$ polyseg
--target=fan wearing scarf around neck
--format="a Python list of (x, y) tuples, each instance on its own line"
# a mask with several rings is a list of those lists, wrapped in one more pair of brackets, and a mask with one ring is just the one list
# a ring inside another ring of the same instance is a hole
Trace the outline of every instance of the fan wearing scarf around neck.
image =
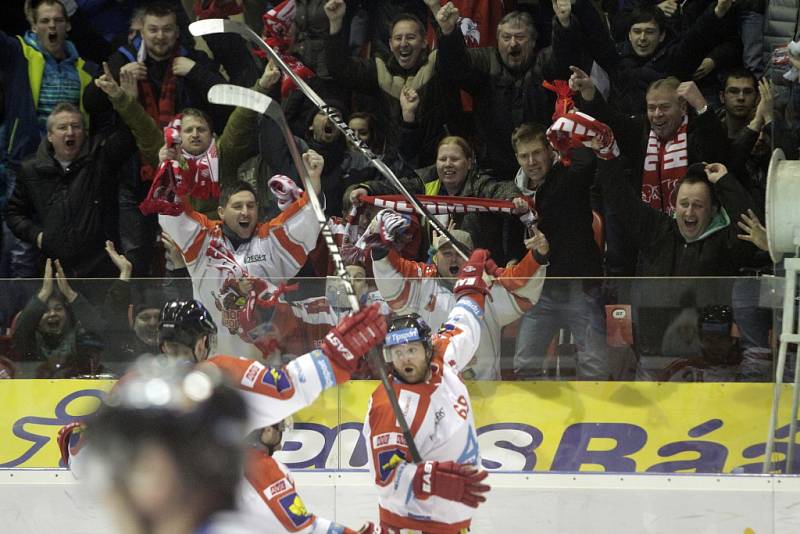
[[(194, 210), (215, 219), (220, 191), (226, 184), (236, 181), (238, 166), (257, 153), (258, 147), (252, 133), (257, 126), (259, 114), (246, 108), (237, 107), (231, 115), (220, 137), (214, 137), (210, 118), (204, 111), (193, 108), (185, 108), (181, 114), (174, 116), (163, 132), (137, 100), (137, 85), (133, 75), (121, 71), (119, 84), (113, 77), (107, 64), (104, 64), (104, 74), (95, 81), (96, 85), (107, 94), (115, 110), (132, 132), (143, 160), (157, 168), (150, 191), (140, 207), (144, 214), (157, 213), (175, 215), (183, 211), (181, 196), (187, 196)], [(265, 93), (277, 86), (281, 76), (279, 69), (270, 62), (252, 89)]]

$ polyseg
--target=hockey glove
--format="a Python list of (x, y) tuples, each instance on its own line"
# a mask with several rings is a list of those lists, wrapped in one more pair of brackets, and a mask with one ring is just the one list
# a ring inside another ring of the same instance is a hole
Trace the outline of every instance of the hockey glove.
[[(80, 442), (85, 426), (81, 421), (74, 421), (60, 428), (57, 437), (57, 442), (61, 456), (61, 465), (65, 467), (69, 467), (69, 461), (70, 457), (78, 452), (82, 445)], [(71, 445), (73, 435), (77, 437), (75, 444)]]
[(489, 475), (486, 471), (480, 470), (472, 465), (458, 463), (450, 461), (444, 462), (429, 461), (418, 465), (412, 483), (415, 496), (423, 500), (433, 495), (449, 500), (461, 503), (474, 508), (486, 500), (484, 494), (491, 489), (489, 485), (480, 483)]
[(373, 347), (383, 342), (387, 329), (386, 321), (380, 313), (378, 303), (363, 308), (357, 313), (347, 316), (325, 336), (321, 349), (334, 365), (340, 368), (349, 376), (357, 369), (361, 358)]
[(457, 299), (466, 296), (470, 297), (483, 307), (485, 296), (490, 294), (489, 286), (484, 279), (484, 272), (488, 261), (493, 269), (497, 269), (493, 261), (489, 259), (490, 254), (488, 250), (484, 249), (476, 249), (472, 253), (467, 263), (464, 264), (459, 272), (458, 279), (454, 287), (453, 292)]

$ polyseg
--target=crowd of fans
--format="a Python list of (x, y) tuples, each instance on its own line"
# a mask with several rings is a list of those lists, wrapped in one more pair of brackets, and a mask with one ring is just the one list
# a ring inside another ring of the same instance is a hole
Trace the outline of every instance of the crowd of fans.
[[(0, 376), (65, 377), (117, 373), (139, 353), (158, 352), (158, 311), (170, 297), (197, 298), (219, 315), (223, 348), (245, 342), (247, 351), (273, 363), (310, 350), (349, 307), (323, 239), (301, 220), (302, 180), (278, 123), (249, 109), (212, 104), (207, 91), (221, 82), (250, 88), (280, 102), (329, 221), (362, 302), (381, 302), (385, 314), (416, 312), (437, 329), (453, 303), (452, 284), (464, 260), (459, 253), (486, 247), (498, 267), (483, 326), (480, 350), (465, 376), (481, 379), (771, 380), (774, 315), (760, 297), (758, 275), (774, 273), (764, 234), (766, 176), (773, 147), (797, 160), (800, 101), (800, 3), (790, 0), (595, 1), (409, 0), (27, 0), (0, 33), (0, 65), (2, 98), (0, 176)], [(228, 17), (246, 21), (346, 121), (372, 153), (382, 158), (411, 193), (450, 207), (434, 214), (451, 231), (445, 236), (392, 200), (399, 192), (302, 92), (252, 45), (233, 32), (193, 38), (187, 25), (193, 20)], [(284, 262), (257, 252), (270, 239), (279, 241), (290, 257)], [(224, 247), (248, 252), (240, 262)]]

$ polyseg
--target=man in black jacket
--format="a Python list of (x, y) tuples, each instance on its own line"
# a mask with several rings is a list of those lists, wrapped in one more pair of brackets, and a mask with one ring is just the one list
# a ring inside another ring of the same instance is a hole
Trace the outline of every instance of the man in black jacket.
[(605, 342), (605, 332), (599, 280), (553, 280), (549, 277), (599, 277), (603, 275), (601, 250), (594, 239), (590, 191), (596, 166), (594, 156), (589, 149), (572, 150), (572, 165), (566, 166), (561, 162), (554, 163), (555, 155), (542, 128), (531, 124), (524, 124), (515, 130), (512, 136), (512, 143), (520, 168), (515, 179), (516, 185), (525, 195), (533, 198), (539, 217), (538, 227), (548, 238), (551, 250), (547, 277), (538, 303), (524, 314), (520, 325), (514, 360), (515, 374), (521, 378), (535, 378), (541, 375), (548, 345), (560, 327), (569, 327), (578, 347), (577, 371), (581, 379), (608, 380), (609, 374)]
[[(493, 175), (501, 179), (511, 179), (516, 171), (514, 155), (508, 142), (514, 128), (525, 122), (549, 123), (553, 109), (554, 95), (542, 87), (542, 80), (564, 79), (569, 75), (568, 66), (578, 63), (579, 47), (561, 46), (535, 53), (534, 49), (538, 35), (532, 19), (526, 12), (512, 12), (503, 17), (498, 25), (498, 47), (467, 48), (464, 37), (458, 24), (459, 12), (450, 2), (439, 10), (437, 1), (425, 1), (433, 11), (439, 26), (438, 43), (437, 71), (471, 94), (474, 100), (474, 121), (478, 162), (481, 167), (493, 171)], [(554, 2), (557, 22), (553, 22), (553, 41), (575, 42), (578, 37), (569, 35), (575, 29), (570, 23), (570, 0)]]
[(636, 9), (631, 15), (627, 41), (615, 46), (608, 36), (595, 31), (589, 32), (597, 23), (596, 14), (593, 10), (580, 10), (581, 17), (575, 25), (581, 27), (567, 36), (577, 40), (553, 40), (554, 53), (563, 53), (560, 48), (581, 49), (607, 70), (612, 82), (610, 102), (618, 110), (627, 114), (640, 114), (648, 87), (655, 81), (670, 76), (685, 80), (696, 77), (711, 68), (707, 62), (700, 68), (703, 61), (710, 58), (711, 52), (725, 37), (728, 26), (726, 18), (733, 0), (718, 0), (715, 5), (711, 6), (698, 16), (686, 32), (678, 37), (668, 35), (667, 21), (662, 12), (655, 6), (644, 6)]
[(397, 141), (396, 131), (401, 121), (400, 91), (408, 86), (419, 92), (422, 122), (423, 148), (420, 158), (420, 165), (430, 165), (435, 159), (435, 145), (459, 119), (460, 112), (457, 89), (443, 81), (436, 69), (437, 51), (430, 52), (425, 41), (425, 24), (412, 14), (402, 14), (393, 19), (389, 44), (392, 55), (387, 61), (377, 57), (373, 59), (350, 58), (347, 46), (347, 35), (342, 29), (346, 8), (344, 0), (328, 0), (325, 6), (330, 26), (330, 34), (325, 47), (325, 61), (328, 70), (338, 84), (348, 89), (379, 98), (382, 108), (380, 112), (386, 119), (389, 145), (393, 148)]
[[(579, 109), (610, 126), (618, 140), (621, 153), (627, 161), (626, 170), (630, 187), (652, 206), (667, 214), (675, 211), (675, 191), (689, 164), (702, 161), (727, 161), (727, 144), (725, 131), (694, 82), (682, 82), (672, 77), (655, 81), (648, 90), (646, 115), (631, 116), (613, 111), (597, 93), (593, 82), (585, 72), (574, 67), (569, 86), (580, 93), (577, 103)], [(614, 205), (604, 202), (603, 208), (608, 249), (606, 260), (608, 274), (629, 276), (633, 274), (636, 253), (622, 237), (623, 230), (619, 222), (624, 214), (613, 213)], [(694, 111), (693, 115), (688, 112), (690, 106)]]
[(62, 103), (57, 106), (48, 118), (48, 135), (42, 141), (35, 155), (23, 162), (14, 193), (8, 204), (8, 224), (13, 233), (24, 241), (35, 244), (47, 257), (59, 260), (69, 277), (113, 277), (118, 273), (105, 252), (105, 241), (114, 238), (117, 226), (114, 214), (118, 169), (135, 149), (134, 141), (127, 129), (102, 132), (87, 138), (80, 110), (71, 104)]

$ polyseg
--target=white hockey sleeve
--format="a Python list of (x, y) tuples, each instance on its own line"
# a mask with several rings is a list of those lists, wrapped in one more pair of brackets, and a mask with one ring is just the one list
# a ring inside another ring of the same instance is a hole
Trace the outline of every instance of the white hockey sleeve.
[(271, 280), (280, 280), (293, 277), (305, 263), (310, 252), (316, 247), (320, 231), (320, 227), (306, 193), (290, 205), (277, 217), (267, 223), (258, 226), (254, 238), (258, 241), (255, 245), (255, 249), (270, 252), (258, 263)]
[(423, 298), (430, 295), (423, 295), (424, 280), (431, 277), (431, 266), (422, 263), (404, 259), (394, 251), (390, 251), (388, 255), (378, 260), (373, 261), (373, 271), (377, 287), (381, 295), (392, 310), (400, 314), (418, 312), (420, 307), (424, 304)]
[(481, 328), (481, 323), (484, 313), (483, 308), (469, 297), (462, 297), (453, 308), (438, 334), (433, 339), (434, 355), (442, 354), (444, 363), (459, 371), (468, 365), (478, 348), (480, 342)]

